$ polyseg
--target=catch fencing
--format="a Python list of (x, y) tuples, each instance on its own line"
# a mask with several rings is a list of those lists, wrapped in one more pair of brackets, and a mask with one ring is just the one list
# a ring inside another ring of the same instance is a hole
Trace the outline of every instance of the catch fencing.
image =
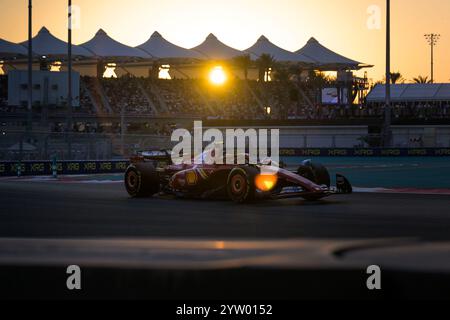
[(129, 134), (123, 135), (115, 133), (63, 133), (33, 132), (30, 134), (5, 130), (0, 135), (0, 160), (7, 160), (21, 161), (32, 160), (50, 160), (56, 158), (62, 160), (98, 160), (121, 159), (126, 158), (138, 151), (159, 148), (168, 148), (170, 145), (170, 137), (162, 135), (151, 135)]

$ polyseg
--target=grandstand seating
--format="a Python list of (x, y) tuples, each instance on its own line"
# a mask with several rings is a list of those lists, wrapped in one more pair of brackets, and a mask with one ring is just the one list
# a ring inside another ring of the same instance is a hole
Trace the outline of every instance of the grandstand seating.
[[(183, 79), (166, 80), (126, 76), (116, 79), (99, 79), (92, 77), (82, 76), (80, 87), (80, 107), (74, 111), (93, 116), (119, 116), (123, 113), (128, 116), (171, 117), (201, 117), (205, 119), (238, 120), (297, 120), (326, 121), (360, 119), (379, 119), (383, 117), (384, 108), (382, 103), (369, 103), (363, 106), (355, 105), (346, 106), (320, 105), (313, 103), (317, 91), (308, 84), (289, 81), (276, 81), (264, 83), (234, 79), (224, 86), (215, 88), (205, 80)], [(402, 104), (394, 104), (392, 110), (394, 120), (429, 120), (450, 119), (450, 101), (441, 102), (422, 102)], [(0, 112), (26, 111), (25, 106), (7, 107), (7, 76), (0, 76)], [(64, 107), (60, 111), (50, 109), (50, 114), (55, 112), (64, 113)], [(270, 107), (270, 115), (266, 110)]]
[(125, 76), (117, 79), (101, 79), (101, 85), (103, 86), (107, 101), (113, 113), (120, 114), (123, 112), (127, 114), (141, 114), (152, 115), (153, 111), (148, 100), (146, 98), (138, 84), (137, 79), (129, 76)]

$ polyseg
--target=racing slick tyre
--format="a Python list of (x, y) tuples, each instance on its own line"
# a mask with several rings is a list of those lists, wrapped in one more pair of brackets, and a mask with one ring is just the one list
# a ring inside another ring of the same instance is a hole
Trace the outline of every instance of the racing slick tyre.
[(160, 191), (160, 186), (159, 177), (157, 172), (153, 165), (148, 163), (140, 163), (142, 164), (130, 165), (127, 169), (125, 175), (125, 186), (128, 193), (131, 197), (143, 197), (152, 196)]
[(302, 165), (297, 169), (297, 174), (313, 182), (315, 182), (315, 176), (313, 171), (311, 167), (310, 166)]
[(321, 164), (317, 163), (312, 163), (311, 165), (316, 179), (315, 182), (319, 185), (325, 185), (329, 188), (331, 185), (331, 181), (329, 173), (326, 167)]
[(329, 188), (331, 186), (331, 182), (330, 175), (326, 167), (319, 163), (315, 163), (308, 160), (303, 162), (301, 166), (297, 169), (297, 174), (302, 176), (319, 185), (325, 185)]
[[(307, 160), (302, 163), (302, 164), (296, 173), (306, 178), (320, 186), (326, 185), (329, 189), (331, 185), (331, 181), (329, 173), (325, 166), (321, 164), (317, 163)], [(321, 199), (324, 195), (306, 195), (302, 197), (308, 201), (316, 201)]]
[(227, 191), (229, 198), (233, 201), (237, 203), (245, 203), (250, 202), (254, 200), (256, 191), (255, 180), (256, 177), (259, 173), (258, 169), (254, 167), (242, 166), (244, 167), (238, 167), (233, 169), (230, 173), (227, 180)]

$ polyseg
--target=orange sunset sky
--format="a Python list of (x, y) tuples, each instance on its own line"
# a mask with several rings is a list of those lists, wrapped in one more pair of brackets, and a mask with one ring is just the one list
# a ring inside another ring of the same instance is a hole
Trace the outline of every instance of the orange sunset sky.
[[(169, 41), (188, 48), (198, 45), (211, 31), (225, 43), (238, 49), (245, 49), (253, 44), (262, 33), (279, 46), (292, 51), (301, 48), (312, 35), (331, 49), (356, 60), (375, 65), (369, 72), (369, 79), (381, 80), (385, 66), (385, 18), (385, 0), (377, 0), (193, 0), (72, 0), (81, 9), (80, 28), (74, 31), (74, 43), (78, 44), (89, 40), (99, 28), (104, 28), (111, 37), (126, 44), (134, 46), (144, 43), (156, 29)], [(425, 33), (441, 33), (435, 56), (435, 77), (438, 82), (450, 82), (450, 0), (392, 0), (392, 71), (400, 71), (408, 81), (419, 75), (430, 76), (430, 49), (424, 37)], [(27, 36), (27, 0), (0, 0), (0, 38), (16, 42), (25, 40)], [(44, 25), (57, 37), (66, 39), (66, 0), (34, 0), (34, 34)], [(371, 17), (367, 9), (377, 5), (381, 10), (381, 29), (369, 28), (367, 22)]]

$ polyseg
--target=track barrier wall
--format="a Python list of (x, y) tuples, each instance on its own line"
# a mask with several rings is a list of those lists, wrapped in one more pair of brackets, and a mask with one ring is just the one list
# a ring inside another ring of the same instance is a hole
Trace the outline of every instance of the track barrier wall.
[[(129, 163), (127, 160), (117, 160), (112, 161), (56, 161), (56, 173), (59, 175), (72, 175), (95, 174), (118, 173), (126, 172), (125, 171)], [(7, 161), (5, 162), (0, 162), (0, 176), (28, 176), (49, 175), (53, 175), (53, 161), (29, 161), (19, 162)]]
[(280, 151), (280, 156), (285, 157), (289, 156), (302, 157), (371, 157), (409, 157), (413, 156), (418, 157), (439, 157), (450, 156), (450, 148), (282, 148)]
[[(450, 148), (416, 148), (412, 149), (394, 148), (385, 149), (379, 148), (372, 149), (370, 148), (360, 149), (328, 148), (324, 149), (320, 148), (291, 149), (280, 149), (280, 156), (283, 157), (450, 157)], [(93, 161), (56, 161), (56, 174), (61, 175), (105, 174), (112, 173), (123, 173), (129, 164), (128, 160), (108, 160)], [(45, 161), (0, 161), (0, 176), (24, 176), (53, 175), (55, 163), (50, 159)]]

